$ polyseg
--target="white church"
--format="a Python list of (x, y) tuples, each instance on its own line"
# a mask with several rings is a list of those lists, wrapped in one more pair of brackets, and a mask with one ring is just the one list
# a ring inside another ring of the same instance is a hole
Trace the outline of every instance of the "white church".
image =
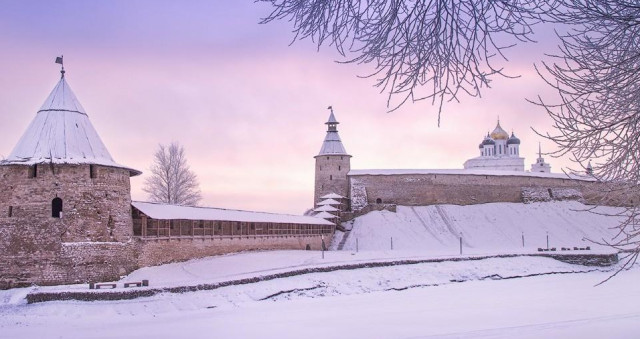
[[(464, 163), (464, 168), (471, 170), (488, 170), (511, 171), (518, 171), (523, 172), (525, 167), (524, 162), (524, 158), (520, 156), (519, 148), (520, 146), (520, 139), (515, 136), (513, 132), (509, 135), (500, 125), (499, 119), (493, 131), (487, 134), (479, 145), (480, 156), (469, 159)], [(544, 161), (539, 148), (539, 155), (536, 163), (531, 165), (531, 172), (535, 172), (550, 173), (550, 165)]]

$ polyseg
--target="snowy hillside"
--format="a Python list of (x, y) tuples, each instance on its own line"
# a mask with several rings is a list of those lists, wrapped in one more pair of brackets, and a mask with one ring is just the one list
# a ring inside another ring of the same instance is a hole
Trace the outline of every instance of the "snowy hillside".
[[(351, 231), (345, 234), (338, 233), (332, 245), (333, 249), (355, 250), (357, 240), (359, 250), (390, 250), (392, 240), (394, 250), (420, 250), (436, 254), (451, 254), (459, 252), (459, 238), (462, 233), (464, 253), (474, 254), (507, 252), (534, 251), (541, 247), (546, 248), (547, 231), (549, 236), (549, 247), (584, 247), (589, 246), (593, 249), (603, 249), (588, 240), (611, 239), (616, 233), (611, 228), (621, 219), (594, 213), (613, 213), (618, 209), (607, 207), (600, 207), (593, 211), (587, 211), (590, 207), (574, 201), (523, 204), (517, 203), (495, 203), (464, 206), (452, 205), (440, 205), (413, 207), (409, 206), (398, 206), (396, 213), (385, 211), (372, 212), (344, 224)], [(525, 246), (521, 245), (524, 234)]]

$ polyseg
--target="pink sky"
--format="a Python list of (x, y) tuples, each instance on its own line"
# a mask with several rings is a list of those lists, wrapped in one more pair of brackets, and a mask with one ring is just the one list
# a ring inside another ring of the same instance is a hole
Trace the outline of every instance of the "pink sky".
[[(554, 41), (541, 35), (541, 44), (524, 46), (507, 53), (513, 63), (506, 64), (508, 73), (523, 76), (516, 80), (497, 79), (481, 98), (462, 97), (462, 102), (447, 105), (438, 129), (436, 109), (426, 102), (408, 104), (394, 113), (386, 113), (386, 96), (373, 86), (373, 80), (355, 77), (367, 73), (364, 67), (336, 64), (337, 54), (327, 47), (318, 52), (310, 42), (298, 42), (289, 47), (291, 26), (286, 22), (258, 26), (259, 17), (268, 14), (268, 7), (248, 1), (111, 1), (102, 3), (81, 1), (4, 2), (0, 16), (0, 61), (2, 72), (0, 79), (0, 136), (0, 157), (8, 155), (59, 78), (55, 57), (64, 54), (67, 81), (88, 113), (91, 121), (116, 161), (145, 172), (131, 180), (133, 199), (146, 200), (142, 187), (158, 144), (178, 141), (185, 147), (190, 165), (200, 179), (203, 198), (202, 205), (231, 208), (300, 214), (311, 207), (313, 198), (314, 159), (325, 135), (326, 107), (332, 105), (339, 123), (339, 131), (346, 149), (352, 156), (352, 168), (461, 168), (464, 161), (478, 154), (477, 146), (483, 135), (494, 128), (499, 115), (503, 129), (516, 134), (522, 141), (521, 150), (527, 169), (536, 159), (539, 141), (544, 151), (554, 150), (553, 144), (533, 134), (532, 127), (544, 132), (552, 132), (549, 119), (543, 110), (526, 102), (525, 98), (549, 92), (535, 74), (532, 65)], [(566, 160), (547, 157), (555, 173), (570, 163)]]

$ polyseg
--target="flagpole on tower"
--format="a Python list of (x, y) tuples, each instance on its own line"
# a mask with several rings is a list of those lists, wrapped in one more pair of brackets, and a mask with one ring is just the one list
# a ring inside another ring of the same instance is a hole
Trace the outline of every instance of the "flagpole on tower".
[(55, 63), (60, 64), (61, 66), (61, 78), (64, 78), (65, 70), (64, 71), (63, 59), (63, 55), (59, 56), (61, 57), (56, 57)]

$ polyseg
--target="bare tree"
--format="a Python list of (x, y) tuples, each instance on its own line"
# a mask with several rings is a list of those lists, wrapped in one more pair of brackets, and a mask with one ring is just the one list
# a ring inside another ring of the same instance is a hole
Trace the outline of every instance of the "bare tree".
[[(288, 19), (294, 23), (295, 40), (308, 38), (313, 40), (319, 48), (325, 43), (333, 45), (340, 54), (346, 57), (345, 63), (370, 64), (376, 69), (365, 77), (375, 77), (377, 86), (388, 93), (387, 107), (393, 111), (408, 101), (431, 100), (438, 108), (438, 126), (444, 101), (458, 100), (459, 95), (480, 96), (482, 87), (489, 87), (491, 79), (496, 76), (507, 76), (501, 67), (493, 64), (496, 58), (506, 61), (503, 51), (518, 42), (530, 41), (533, 25), (543, 20), (545, 14), (555, 8), (555, 1), (518, 0), (506, 1), (469, 0), (463, 1), (440, 0), (424, 1), (398, 0), (393, 1), (383, 0), (257, 0), (271, 3), (274, 9), (261, 23), (266, 23), (279, 19)], [(512, 42), (503, 45), (497, 42), (498, 38), (503, 41), (510, 37)], [(396, 103), (392, 103), (392, 98), (399, 97)]]
[(149, 198), (153, 201), (181, 205), (197, 205), (201, 199), (201, 194), (197, 177), (188, 166), (184, 148), (176, 142), (172, 142), (168, 147), (164, 145), (160, 144), (154, 155), (154, 162), (150, 169), (152, 175), (146, 179), (143, 190), (149, 194)]
[(549, 85), (555, 89), (560, 100), (554, 102), (540, 98), (535, 102), (543, 107), (553, 120), (555, 133), (543, 135), (555, 142), (560, 148), (553, 154), (559, 156), (567, 154), (582, 168), (587, 168), (594, 159), (594, 165), (590, 170), (596, 178), (604, 183), (605, 199), (614, 199), (627, 208), (619, 214), (625, 219), (618, 227), (618, 235), (610, 241), (602, 240), (607, 244), (629, 253), (625, 266), (635, 263), (640, 253), (640, 203), (638, 194), (640, 181), (640, 5), (637, 1), (607, 0), (573, 1), (567, 0), (563, 3), (564, 10), (553, 14), (554, 21), (574, 23), (568, 33), (558, 34), (561, 42), (560, 53), (553, 55), (555, 63), (544, 63), (539, 72)]

